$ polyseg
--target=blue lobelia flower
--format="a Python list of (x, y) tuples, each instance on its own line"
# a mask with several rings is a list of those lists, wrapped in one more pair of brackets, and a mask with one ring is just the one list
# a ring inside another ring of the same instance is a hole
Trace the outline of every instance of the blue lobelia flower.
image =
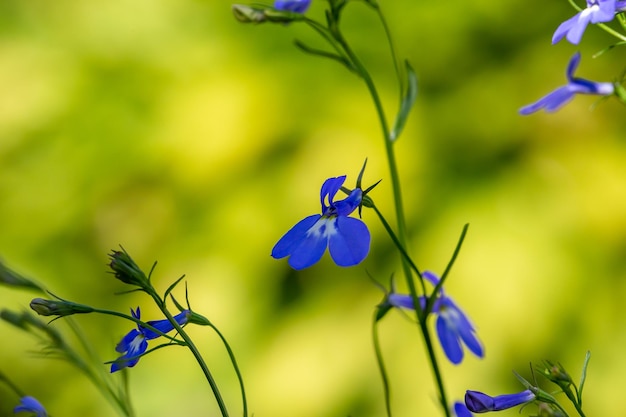
[(568, 84), (557, 89), (535, 102), (520, 109), (519, 113), (523, 115), (527, 115), (543, 109), (548, 112), (552, 112), (557, 110), (572, 99), (577, 94), (591, 94), (608, 96), (613, 94), (615, 90), (613, 83), (607, 82), (595, 82), (580, 78), (575, 78), (573, 75), (579, 64), (581, 57), (580, 53), (576, 52), (571, 59), (567, 68), (566, 76), (568, 80)]
[(458, 417), (473, 417), (473, 415), (468, 409), (465, 403), (456, 401), (458, 402), (455, 402), (453, 407), (455, 416)]
[(34, 413), (36, 417), (47, 417), (48, 415), (45, 409), (42, 405), (38, 400), (31, 396), (25, 396), (20, 399), (21, 404), (15, 407), (13, 411), (14, 413), (23, 412), (27, 412)]
[(536, 397), (532, 391), (528, 390), (513, 394), (508, 394), (492, 397), (486, 394), (480, 392), (468, 390), (465, 396), (465, 404), (470, 411), (477, 413), (481, 413), (504, 410), (510, 408), (533, 401)]
[[(484, 356), (484, 349), (477, 337), (475, 333), (475, 328), (465, 313), (455, 304), (453, 300), (444, 293), (443, 288), (433, 306), (432, 312), (437, 314), (436, 329), (442, 347), (448, 359), (454, 364), (458, 364), (462, 361), (464, 354), (461, 342), (463, 342), (472, 353), (481, 358)], [(388, 303), (395, 307), (411, 309), (415, 309), (411, 295), (403, 294), (397, 294), (392, 292), (387, 298)], [(433, 272), (426, 271), (421, 275), (436, 287), (439, 279)], [(423, 310), (426, 306), (427, 298), (422, 296), (418, 299)]]
[(311, 0), (275, 0), (274, 8), (281, 11), (289, 11), (302, 14), (306, 12), (310, 5)]
[(289, 265), (298, 270), (306, 268), (318, 262), (328, 246), (331, 257), (336, 264), (343, 267), (352, 266), (361, 262), (368, 255), (370, 244), (370, 234), (365, 224), (359, 219), (347, 217), (360, 205), (363, 193), (361, 189), (357, 187), (344, 200), (334, 201), (334, 197), (346, 179), (346, 175), (327, 179), (322, 186), (320, 194), (321, 199), (322, 213), (306, 217), (289, 230), (276, 244), (273, 249), (271, 255), (277, 259), (289, 256)]
[[(148, 344), (148, 340), (154, 339), (162, 335), (138, 324), (137, 329), (130, 330), (118, 344), (114, 350), (124, 354), (112, 363), (110, 371), (112, 373), (127, 367), (132, 367), (137, 364), (142, 354), (147, 350)], [(162, 333), (167, 333), (175, 328), (169, 320), (165, 319), (164, 320), (148, 321), (147, 323), (158, 330)], [(187, 323), (190, 315), (189, 310), (184, 310), (173, 318), (181, 326)], [(131, 309), (132, 316), (137, 319), (140, 319), (140, 310), (138, 306), (135, 312)]]
[(617, 12), (626, 10), (626, 1), (606, 0), (587, 0), (587, 7), (578, 13), (573, 17), (562, 23), (555, 32), (552, 39), (552, 44), (555, 44), (565, 37), (572, 44), (577, 45), (580, 41), (586, 28), (589, 23), (602, 23), (612, 21)]

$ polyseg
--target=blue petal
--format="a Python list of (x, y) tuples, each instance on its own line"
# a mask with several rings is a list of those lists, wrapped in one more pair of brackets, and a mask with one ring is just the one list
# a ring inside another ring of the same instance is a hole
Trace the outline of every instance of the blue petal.
[(456, 415), (456, 417), (473, 417), (472, 413), (470, 412), (465, 404), (461, 402), (455, 402), (454, 407), (454, 411)]
[(563, 86), (545, 96), (536, 102), (523, 107), (518, 112), (523, 115), (527, 115), (535, 112), (539, 110), (544, 109), (549, 112), (555, 111), (568, 102), (574, 97), (574, 94), (568, 86)]
[(133, 341), (138, 337), (143, 337), (142, 333), (138, 329), (134, 329), (127, 333), (124, 337), (117, 345), (115, 349), (118, 353), (123, 353), (128, 351)]
[(552, 44), (555, 44), (565, 37), (575, 24), (577, 23), (580, 13), (578, 13), (573, 17), (560, 24), (556, 30), (553, 36), (552, 40)]
[(142, 354), (147, 350), (148, 344), (147, 340), (141, 334), (141, 339), (136, 339), (128, 345), (128, 351), (123, 355), (116, 359), (115, 363), (112, 363), (110, 372), (112, 373), (127, 367), (134, 367), (138, 362)]
[(347, 216), (353, 212), (360, 205), (362, 198), (362, 190), (359, 188), (357, 188), (352, 191), (348, 197), (342, 200), (333, 203), (335, 210), (336, 215), (341, 216)]
[(299, 13), (305, 13), (309, 6), (310, 6), (311, 0), (275, 0), (274, 7), (278, 10), (285, 11), (289, 11)]
[(572, 81), (575, 72), (579, 64), (581, 59), (581, 55), (580, 52), (576, 52), (572, 57), (569, 62), (568, 65), (566, 72), (566, 76), (569, 81)]
[(337, 232), (330, 235), (329, 246), (330, 254), (333, 260), (337, 265), (346, 267), (355, 265), (361, 262), (368, 255), (370, 244), (370, 234), (365, 224), (360, 220), (354, 218), (339, 216), (336, 221)]
[(288, 261), (289, 265), (296, 270), (300, 270), (308, 267), (318, 262), (324, 253), (328, 244), (328, 233), (334, 233), (328, 230), (335, 227), (333, 219), (321, 217), (309, 230), (305, 239), (301, 241), (299, 245), (295, 247)]
[(47, 413), (45, 409), (42, 405), (38, 400), (31, 396), (25, 396), (20, 399), (21, 404), (15, 407), (13, 411), (15, 413), (22, 412), (27, 412), (36, 413), (36, 417), (47, 417)]
[[(175, 328), (170, 321), (166, 319), (163, 320), (149, 321), (147, 323), (163, 333), (167, 333), (173, 330)], [(185, 310), (175, 316), (174, 317), (175, 321), (181, 326), (186, 323), (189, 317), (189, 310)], [(147, 328), (143, 328), (143, 333), (146, 339), (153, 339), (159, 337), (161, 335)]]
[[(327, 179), (323, 184), (320, 192), (320, 196), (322, 208), (322, 213), (326, 212), (328, 208), (326, 204), (326, 200), (328, 200), (329, 207), (330, 206), (334, 205), (332, 204), (334, 197), (345, 181), (346, 177), (344, 174), (343, 176), (335, 177)], [(328, 199), (325, 197), (328, 196)]]
[(449, 327), (445, 319), (440, 315), (437, 319), (436, 326), (439, 339), (445, 354), (450, 361), (455, 365), (461, 363), (463, 356), (463, 351), (457, 335), (453, 329)]
[(440, 280), (438, 276), (430, 271), (423, 271), (422, 276), (425, 279), (429, 282), (434, 286), (436, 286), (439, 282)]
[(300, 246), (307, 236), (307, 232), (322, 216), (318, 214), (307, 217), (299, 222), (288, 231), (276, 244), (272, 250), (271, 256), (278, 259), (291, 255), (298, 246)]

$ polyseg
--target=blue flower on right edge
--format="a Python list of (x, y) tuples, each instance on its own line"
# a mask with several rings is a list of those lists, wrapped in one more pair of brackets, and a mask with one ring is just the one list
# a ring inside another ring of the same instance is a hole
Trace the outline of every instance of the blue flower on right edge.
[(561, 24), (554, 33), (552, 40), (552, 45), (565, 38), (571, 43), (577, 45), (580, 41), (588, 24), (603, 23), (609, 22), (615, 17), (616, 13), (626, 10), (626, 1), (606, 0), (587, 0), (587, 7), (571, 18)]
[(523, 107), (519, 111), (520, 114), (527, 115), (543, 109), (548, 112), (554, 112), (573, 99), (576, 94), (586, 94), (606, 96), (612, 95), (615, 90), (614, 84), (610, 82), (596, 82), (580, 78), (574, 77), (574, 73), (580, 62), (581, 56), (578, 51), (572, 57), (567, 68), (566, 75), (568, 81), (567, 85), (561, 87), (551, 92), (534, 103)]

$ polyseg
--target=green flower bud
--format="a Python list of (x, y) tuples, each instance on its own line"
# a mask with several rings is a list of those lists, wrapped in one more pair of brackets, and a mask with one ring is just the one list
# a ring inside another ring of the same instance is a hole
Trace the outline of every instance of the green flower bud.
[(49, 300), (40, 298), (36, 298), (31, 301), (30, 306), (32, 310), (43, 316), (54, 316), (61, 317), (76, 314), (82, 314), (94, 312), (94, 309), (88, 306), (73, 303), (60, 300)]
[(239, 22), (246, 23), (253, 23), (257, 24), (266, 21), (266, 17), (263, 9), (246, 5), (234, 4), (232, 6), (232, 10), (235, 17)]
[(124, 251), (114, 251), (108, 256), (112, 259), (108, 266), (113, 270), (115, 277), (125, 283), (138, 286), (142, 288), (146, 288), (149, 287), (149, 283), (148, 279), (141, 269), (136, 264), (130, 256)]

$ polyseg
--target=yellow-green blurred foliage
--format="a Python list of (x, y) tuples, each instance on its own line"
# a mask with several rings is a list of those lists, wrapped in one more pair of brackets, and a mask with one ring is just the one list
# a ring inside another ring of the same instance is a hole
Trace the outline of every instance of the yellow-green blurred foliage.
[[(318, 265), (298, 273), (268, 255), (275, 241), (299, 219), (319, 211), (319, 187), (327, 177), (347, 174), (351, 186), (365, 157), (369, 158), (366, 183), (383, 180), (371, 196), (393, 221), (390, 187), (382, 141), (373, 106), (361, 81), (337, 64), (305, 55), (292, 47), (295, 37), (319, 46), (317, 38), (301, 25), (241, 25), (233, 19), (226, 0), (1, 0), (0, 5), (0, 255), (9, 266), (40, 281), (63, 298), (123, 312), (140, 304), (145, 320), (161, 318), (143, 295), (113, 295), (126, 289), (106, 271), (106, 253), (121, 243), (146, 270), (158, 259), (154, 280), (161, 290), (185, 273), (193, 308), (210, 318), (231, 341), (247, 384), (250, 410), (257, 417), (372, 417), (384, 414), (381, 384), (374, 359), (370, 333), (371, 315), (382, 294), (368, 279), (368, 274), (383, 282), (400, 272), (398, 256), (372, 211), (363, 212), (372, 233), (372, 252), (363, 264), (349, 269), (336, 268), (326, 255)], [(557, 113), (520, 117), (516, 110), (565, 82), (565, 64), (577, 48), (584, 56), (577, 75), (600, 81), (613, 80), (624, 68), (619, 48), (594, 60), (591, 55), (613, 40), (603, 32), (590, 27), (579, 48), (568, 44), (550, 45), (552, 31), (574, 12), (565, 0), (440, 1), (381, 1), (401, 53), (415, 66), (419, 81), (419, 99), (397, 147), (409, 226), (411, 251), (419, 267), (442, 273), (464, 223), (471, 229), (446, 289), (471, 316), (487, 349), (484, 361), (468, 356), (460, 367), (448, 366), (438, 346), (450, 399), (460, 399), (468, 387), (494, 394), (519, 390), (512, 369), (529, 377), (528, 361), (556, 360), (578, 377), (586, 349), (592, 351), (585, 405), (590, 416), (626, 415), (621, 389), (626, 372), (623, 298), (626, 292), (626, 125), (622, 106), (610, 100), (591, 110), (595, 97), (578, 97)], [(56, 416), (113, 416), (114, 411), (87, 382), (64, 363), (37, 357), (35, 340), (2, 323), (0, 369)], [(129, 374), (134, 401), (139, 416), (218, 416), (218, 410), (198, 367), (187, 350), (171, 347), (145, 357)], [(437, 416), (436, 394), (417, 329), (398, 313), (386, 316), (381, 330), (397, 416)], [(391, 119), (397, 101), (392, 69), (380, 24), (361, 2), (347, 7), (343, 30), (376, 78)], [(223, 348), (216, 336), (201, 328), (190, 328), (221, 386), (232, 415), (240, 415), (239, 389)], [(116, 358), (115, 345), (133, 325), (121, 320), (83, 315), (79, 318), (104, 361)], [(1, 307), (24, 310), (32, 294), (0, 288)], [(0, 415), (8, 415), (18, 399), (2, 385)], [(322, 20), (325, 1), (314, 0), (309, 16)], [(66, 330), (62, 319), (50, 325)]]

